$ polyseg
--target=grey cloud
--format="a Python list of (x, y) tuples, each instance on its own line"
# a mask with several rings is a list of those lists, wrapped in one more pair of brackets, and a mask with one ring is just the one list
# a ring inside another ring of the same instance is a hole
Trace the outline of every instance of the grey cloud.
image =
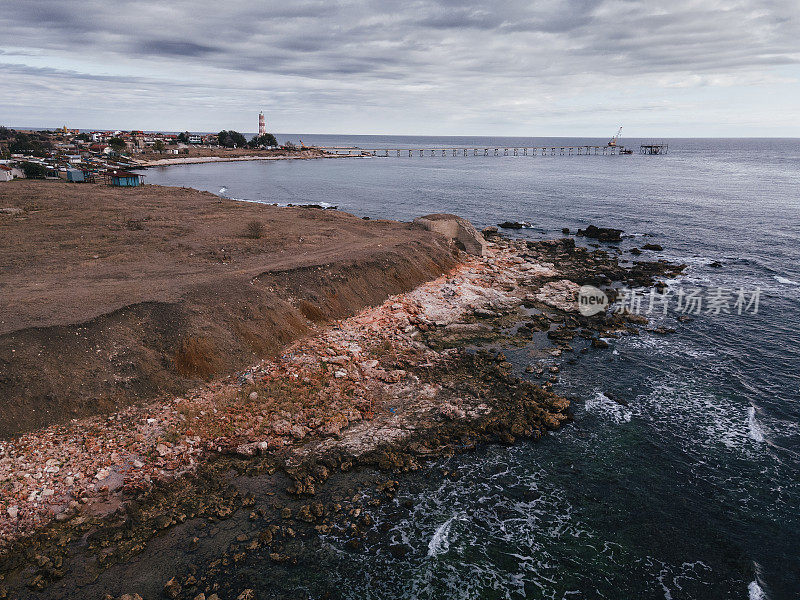
[[(559, 69), (567, 75), (576, 69), (575, 57), (594, 59), (580, 68), (618, 74), (621, 65), (631, 73), (661, 72), (665, 69), (713, 71), (715, 64), (725, 69), (796, 63), (798, 25), (789, 3), (771, 2), (767, 11), (758, 0), (743, 1), (736, 10), (710, 11), (699, 2), (676, 2), (673, 10), (650, 11), (648, 3), (632, 2), (612, 4), (587, 0), (535, 3), (515, 1), (500, 3), (434, 0), (398, 5), (360, 0), (334, 2), (265, 3), (227, 2), (221, 11), (216, 3), (134, 3), (111, 5), (93, 0), (86, 3), (43, 1), (30, 3), (33, 9), (8, 12), (1, 19), (8, 45), (76, 52), (99, 50), (114, 55), (177, 61), (201, 57), (212, 67), (245, 72), (288, 74), (316, 77), (373, 76), (425, 80), (430, 73), (453, 78), (460, 72), (452, 66), (469, 62), (475, 71), (507, 64), (506, 69), (491, 72), (492, 77), (519, 77), (521, 72), (547, 74)], [(400, 67), (403, 61), (409, 66), (404, 74), (387, 73), (387, 67)]]
[(8, 63), (0, 62), (0, 72), (11, 74), (37, 77), (44, 78), (50, 78), (92, 81), (99, 81), (121, 83), (148, 83), (157, 84), (159, 80), (130, 76), (104, 75), (78, 72), (80, 71), (59, 69), (48, 67), (39, 67), (22, 64)]
[(133, 49), (144, 53), (164, 56), (185, 57), (198, 57), (217, 51), (216, 47), (205, 44), (200, 44), (189, 41), (177, 41), (161, 39), (155, 40), (146, 40), (140, 43), (134, 43)]
[[(323, 111), (328, 105), (349, 106), (355, 97), (365, 104), (380, 106), (381, 98), (400, 107), (428, 106), (428, 114), (438, 116), (450, 110), (466, 115), (479, 114), (469, 99), (477, 94), (513, 96), (519, 99), (512, 112), (537, 115), (537, 99), (545, 96), (607, 89), (609, 79), (620, 87), (633, 86), (646, 77), (733, 75), (795, 65), (800, 61), (800, 31), (795, 0), (744, 0), (715, 10), (704, 0), (675, 0), (656, 6), (645, 0), (509, 0), (502, 2), (470, 0), (410, 0), (404, 4), (373, 0), (299, 0), (295, 2), (235, 0), (225, 2), (144, 0), (111, 4), (105, 0), (21, 0), (0, 14), (1, 56), (19, 65), (0, 64), (0, 71), (15, 77), (7, 98), (36, 99), (34, 90), (67, 87), (77, 96), (82, 82), (103, 81), (124, 100), (126, 86), (138, 85), (155, 93), (159, 87), (196, 102), (236, 105), (267, 94), (301, 98)], [(202, 75), (186, 73), (202, 66)], [(88, 86), (85, 94), (101, 94)]]

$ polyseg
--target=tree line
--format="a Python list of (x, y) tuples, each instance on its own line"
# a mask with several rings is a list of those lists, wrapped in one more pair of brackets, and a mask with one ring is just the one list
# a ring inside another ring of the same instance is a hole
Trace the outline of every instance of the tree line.
[(40, 157), (48, 157), (53, 147), (52, 143), (49, 138), (48, 132), (32, 133), (25, 133), (4, 127), (0, 127), (0, 140), (7, 154), (23, 154)]
[[(273, 134), (269, 133), (255, 137), (248, 141), (243, 134), (234, 130), (222, 130), (217, 135), (217, 142), (220, 146), (228, 148), (257, 148), (265, 146), (278, 146), (277, 140)], [(184, 132), (179, 134), (177, 138), (179, 142), (189, 144), (189, 132)]]

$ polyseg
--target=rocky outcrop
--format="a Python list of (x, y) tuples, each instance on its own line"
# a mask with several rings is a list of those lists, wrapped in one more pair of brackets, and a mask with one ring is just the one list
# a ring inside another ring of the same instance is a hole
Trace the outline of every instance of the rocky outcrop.
[(496, 238), (499, 236), (499, 232), (498, 227), (494, 226), (485, 227), (481, 232), (484, 238), (488, 240)]
[(458, 247), (470, 254), (478, 256), (484, 256), (486, 251), (486, 242), (484, 238), (470, 222), (456, 215), (439, 213), (416, 218), (413, 223), (430, 231), (437, 232), (454, 241)]
[(657, 244), (647, 243), (642, 246), (642, 249), (652, 251), (663, 251), (663, 247), (661, 245)]
[(523, 223), (519, 222), (515, 222), (507, 221), (499, 224), (498, 223), (498, 227), (505, 229), (522, 229), (523, 227)]
[(598, 227), (594, 225), (590, 225), (585, 229), (578, 229), (576, 235), (587, 237), (603, 242), (614, 242), (621, 241), (621, 235), (624, 230), (604, 227)]
[(519, 230), (520, 229), (528, 229), (532, 228), (532, 224), (526, 221), (506, 221), (497, 225), (499, 227), (505, 229)]

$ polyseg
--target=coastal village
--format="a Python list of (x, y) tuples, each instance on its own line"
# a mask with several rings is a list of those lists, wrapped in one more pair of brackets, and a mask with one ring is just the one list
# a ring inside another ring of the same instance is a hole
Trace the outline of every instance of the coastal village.
[(259, 134), (248, 141), (240, 132), (224, 130), (218, 133), (162, 133), (137, 130), (124, 131), (118, 130), (88, 131), (64, 127), (54, 130), (33, 130), (11, 129), (0, 125), (0, 183), (22, 178), (60, 179), (72, 182), (102, 182), (121, 187), (137, 186), (143, 183), (143, 176), (129, 171), (146, 166), (155, 161), (171, 158), (210, 157), (235, 157), (255, 154), (273, 156), (308, 150), (289, 143), (279, 147), (274, 136), (266, 132), (262, 114), (259, 121)]

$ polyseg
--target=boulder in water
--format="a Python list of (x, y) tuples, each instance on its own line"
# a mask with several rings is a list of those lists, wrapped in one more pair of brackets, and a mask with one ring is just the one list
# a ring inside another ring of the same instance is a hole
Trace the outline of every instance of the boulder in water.
[(522, 229), (523, 227), (523, 223), (519, 222), (515, 222), (507, 221), (502, 223), (498, 224), (498, 227), (506, 229)]
[(586, 237), (603, 242), (612, 242), (621, 241), (621, 235), (624, 230), (604, 227), (598, 227), (594, 225), (590, 225), (585, 229), (578, 229), (577, 235)]

